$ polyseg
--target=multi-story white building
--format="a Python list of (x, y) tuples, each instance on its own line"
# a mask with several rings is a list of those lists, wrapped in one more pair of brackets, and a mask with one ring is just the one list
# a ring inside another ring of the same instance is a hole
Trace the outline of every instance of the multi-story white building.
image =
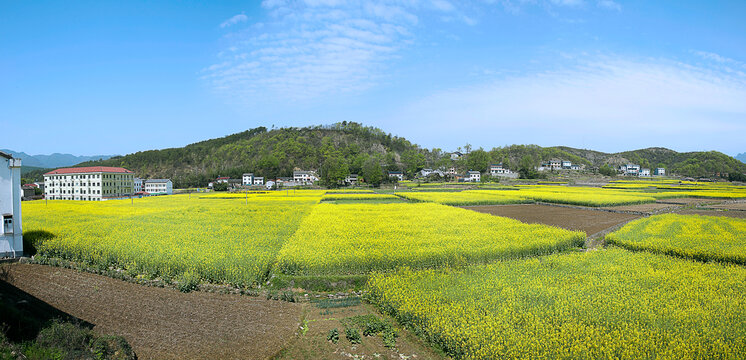
[(254, 180), (254, 176), (253, 173), (244, 173), (242, 177), (242, 185), (245, 186), (249, 186), (253, 185)]
[(561, 165), (563, 169), (571, 169), (572, 163), (571, 161), (563, 160)]
[(654, 172), (654, 175), (657, 176), (664, 176), (666, 175), (666, 171), (665, 168), (656, 168)]
[(172, 181), (168, 179), (149, 179), (144, 181), (144, 191), (150, 194), (164, 194), (169, 195), (173, 194), (173, 188)]
[(140, 178), (135, 177), (133, 180), (133, 189), (134, 193), (138, 193), (143, 191), (143, 180)]
[(628, 164), (620, 166), (620, 170), (626, 175), (631, 175), (636, 176), (639, 174), (640, 170), (640, 165), (634, 164)]
[(23, 255), (22, 223), (21, 212), (21, 200), (22, 196), (20, 175), (21, 171), (21, 159), (14, 158), (10, 155), (0, 151), (0, 215), (2, 219), (0, 226), (0, 258), (7, 257), (19, 257)]
[(294, 171), (293, 174), (293, 181), (294, 181), (299, 184), (306, 185), (313, 184), (314, 182), (319, 180), (316, 176), (314, 172), (310, 171)]
[(465, 181), (474, 182), (480, 182), (481, 180), (481, 173), (478, 171), (468, 171), (467, 174)]
[(95, 166), (93, 167), (67, 168), (57, 169), (44, 174), (45, 184), (45, 197), (50, 200), (76, 200), (97, 201), (127, 197), (134, 193), (134, 175), (132, 171), (119, 167), (111, 167)]
[(253, 180), (253, 185), (264, 185), (264, 177), (254, 177)]
[(638, 176), (641, 177), (649, 177), (651, 174), (650, 169), (646, 168), (643, 168), (639, 170)]

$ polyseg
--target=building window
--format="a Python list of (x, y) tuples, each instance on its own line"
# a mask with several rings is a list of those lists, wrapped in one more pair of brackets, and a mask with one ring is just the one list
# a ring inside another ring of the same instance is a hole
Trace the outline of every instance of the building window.
[(3, 218), (3, 225), (4, 233), (8, 234), (12, 234), (14, 232), (13, 229), (13, 222), (12, 215), (4, 215)]

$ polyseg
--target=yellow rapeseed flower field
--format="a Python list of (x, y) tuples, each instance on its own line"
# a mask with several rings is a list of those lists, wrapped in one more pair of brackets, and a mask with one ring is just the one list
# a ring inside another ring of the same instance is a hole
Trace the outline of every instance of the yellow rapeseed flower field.
[(232, 199), (201, 199), (196, 196), (177, 195), (129, 200), (117, 200), (101, 202), (66, 201), (36, 201), (23, 203), (25, 238), (29, 240), (39, 239), (37, 247), (40, 254), (76, 260), (103, 267), (115, 266), (150, 275), (172, 277), (186, 271), (193, 271), (204, 280), (242, 285), (251, 285), (265, 278), (283, 242), (291, 237), (302, 219), (319, 200), (321, 193), (314, 196), (285, 196), (278, 192), (275, 196), (253, 195), (249, 202), (240, 197)]
[(742, 266), (701, 263), (643, 252), (637, 253), (613, 248), (585, 253), (561, 254), (472, 266), (463, 269), (413, 270), (404, 268), (392, 273), (374, 273), (368, 283), (370, 300), (457, 359), (742, 359), (746, 353), (746, 271)]
[(514, 220), (447, 206), (429, 203), (401, 204), (352, 204), (338, 205), (321, 203), (315, 206), (310, 215), (304, 219), (299, 229), (281, 250), (278, 259), (278, 271), (291, 275), (322, 275), (363, 274), (372, 270), (393, 269), (400, 266), (427, 267), (458, 265), (549, 253), (581, 245), (585, 239), (585, 234), (542, 225), (526, 224)]
[(322, 201), (350, 200), (396, 200), (400, 198), (396, 196), (389, 194), (359, 193), (361, 194), (351, 193), (341, 193), (337, 194), (331, 193), (332, 194), (327, 194), (322, 197)]
[(726, 261), (746, 265), (746, 220), (724, 217), (666, 214), (639, 219), (629, 223), (617, 231), (606, 236), (607, 242), (634, 250), (644, 250), (705, 261)]

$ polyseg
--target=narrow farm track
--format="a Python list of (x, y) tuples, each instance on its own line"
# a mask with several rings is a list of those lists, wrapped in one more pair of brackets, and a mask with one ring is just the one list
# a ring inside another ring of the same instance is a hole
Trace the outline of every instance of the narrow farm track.
[(302, 305), (254, 297), (197, 292), (185, 294), (172, 289), (147, 287), (93, 274), (63, 268), (26, 264), (13, 264), (11, 268), (11, 284), (62, 311), (95, 325), (94, 330), (100, 333), (121, 335), (127, 339), (140, 359), (265, 359), (277, 353), (293, 339), (301, 317)]

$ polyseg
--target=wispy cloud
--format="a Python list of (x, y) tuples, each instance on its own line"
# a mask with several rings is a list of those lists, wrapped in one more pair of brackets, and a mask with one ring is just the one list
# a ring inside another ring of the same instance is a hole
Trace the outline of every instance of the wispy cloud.
[[(512, 143), (537, 142), (543, 144), (563, 144), (613, 150), (662, 145), (683, 149), (696, 149), (703, 143), (738, 144), (746, 129), (746, 76), (723, 72), (717, 69), (670, 61), (651, 59), (621, 59), (613, 57), (582, 58), (565, 69), (503, 78), (489, 83), (436, 93), (416, 101), (391, 119), (395, 123), (407, 119), (401, 126), (412, 129), (396, 129), (408, 132), (423, 126), (433, 129), (450, 129), (447, 134), (435, 134), (442, 140), (461, 136), (492, 146)], [(459, 122), (459, 130), (453, 131), (453, 121)], [(691, 142), (701, 138), (704, 142)]]
[(620, 4), (612, 0), (600, 0), (596, 3), (599, 7), (613, 10), (619, 11), (623, 10)]
[(226, 28), (233, 25), (237, 24), (241, 22), (244, 22), (248, 20), (247, 16), (243, 14), (239, 14), (232, 17), (220, 24), (221, 29), (222, 28)]
[[(215, 89), (236, 102), (266, 98), (282, 99), (295, 101), (346, 93), (358, 93), (379, 84), (389, 65), (401, 55), (401, 51), (416, 41), (415, 33), (421, 25), (421, 16), (430, 14), (444, 21), (455, 21), (470, 25), (476, 24), (476, 20), (460, 12), (459, 7), (449, 0), (264, 0), (261, 7), (268, 12), (266, 21), (233, 32), (225, 36), (225, 46), (218, 56), (218, 61), (202, 70), (202, 76)], [(226, 27), (248, 19), (243, 15), (237, 15), (220, 25)]]

